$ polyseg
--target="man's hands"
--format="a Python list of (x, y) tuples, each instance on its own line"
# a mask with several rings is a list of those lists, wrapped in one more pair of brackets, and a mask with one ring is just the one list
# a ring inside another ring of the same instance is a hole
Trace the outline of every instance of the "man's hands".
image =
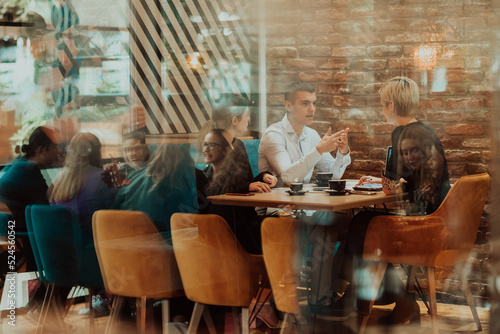
[(349, 131), (349, 128), (339, 131), (331, 135), (331, 128), (329, 128), (327, 132), (323, 137), (316, 147), (316, 150), (321, 154), (339, 149), (340, 153), (345, 154), (349, 153), (348, 139), (347, 135)]
[(271, 174), (266, 173), (265, 175), (264, 173), (263, 179), (265, 183), (269, 184), (271, 188), (275, 186), (277, 184), (278, 180), (276, 177)]

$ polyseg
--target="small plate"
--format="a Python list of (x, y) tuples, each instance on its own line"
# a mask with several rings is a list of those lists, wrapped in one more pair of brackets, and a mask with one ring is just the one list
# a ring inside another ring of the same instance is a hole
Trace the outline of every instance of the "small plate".
[(301, 190), (297, 192), (293, 192), (290, 190), (286, 190), (285, 192), (289, 194), (291, 196), (298, 196), (305, 195), (306, 192), (307, 194), (307, 190)]
[(349, 192), (345, 190), (343, 191), (339, 191), (327, 189), (328, 190), (324, 190), (324, 191), (333, 196), (339, 196), (348, 194)]

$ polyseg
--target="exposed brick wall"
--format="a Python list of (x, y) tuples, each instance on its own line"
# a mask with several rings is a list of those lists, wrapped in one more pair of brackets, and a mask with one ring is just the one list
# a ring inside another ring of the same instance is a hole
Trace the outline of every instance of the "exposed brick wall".
[[(398, 75), (408, 76), (420, 84), (420, 109), (417, 118), (432, 125), (442, 141), (453, 181), (464, 175), (489, 171), (488, 164), (492, 157), (491, 123), (493, 110), (492, 79), (499, 80), (491, 72), (494, 57), (491, 39), (500, 26), (500, 20), (492, 8), (492, 0), (465, 0), (460, 2), (443, 0), (371, 0), (275, 0), (267, 2), (267, 57), (268, 125), (283, 118), (283, 88), (292, 80), (307, 81), (316, 87), (318, 99), (318, 108), (313, 127), (322, 135), (330, 125), (334, 131), (349, 127), (353, 162), (345, 174), (345, 178), (356, 178), (368, 174), (379, 175), (384, 163), (385, 149), (390, 143), (390, 134), (395, 126), (386, 124), (381, 109), (378, 91), (383, 81)], [(487, 238), (488, 220), (486, 215), (481, 223), (474, 255), (472, 278), (475, 282), (472, 291), (477, 296), (485, 296), (487, 277)], [(424, 45), (434, 48), (437, 54), (436, 67), (431, 70), (422, 70), (415, 59), (415, 50)], [(456, 277), (452, 276), (439, 287), (449, 293), (455, 285)], [(444, 82), (442, 91), (433, 90), (433, 82)], [(437, 276), (448, 277), (442, 269)]]

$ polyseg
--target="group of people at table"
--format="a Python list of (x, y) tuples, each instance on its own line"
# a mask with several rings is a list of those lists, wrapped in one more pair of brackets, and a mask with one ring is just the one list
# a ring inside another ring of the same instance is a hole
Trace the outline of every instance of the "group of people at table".
[[(208, 196), (229, 193), (256, 192), (270, 192), (273, 187), (287, 185), (294, 182), (309, 183), (315, 170), (334, 173), (332, 179), (341, 179), (351, 160), (347, 128), (334, 133), (330, 128), (322, 137), (310, 127), (315, 115), (317, 98), (314, 87), (307, 83), (293, 82), (286, 87), (284, 105), (286, 113), (282, 120), (270, 126), (262, 136), (259, 149), (259, 174), (254, 178), (244, 144), (237, 137), (247, 131), (250, 120), (248, 101), (240, 96), (234, 96), (227, 105), (213, 110), (211, 119), (201, 128), (198, 148), (206, 167), (202, 170), (196, 168), (187, 145), (163, 144), (151, 153), (146, 145), (144, 133), (134, 131), (124, 137), (123, 150), (127, 175), (120, 188), (110, 187), (101, 159), (101, 145), (99, 139), (91, 133), (78, 133), (70, 140), (62, 169), (49, 187), (40, 170), (51, 166), (58, 158), (59, 152), (55, 132), (47, 127), (37, 127), (21, 150), (26, 154), (5, 168), (5, 173), (0, 180), (0, 201), (7, 205), (16, 221), (16, 231), (26, 231), (25, 206), (36, 203), (66, 206), (78, 216), (83, 232), (92, 237), (92, 214), (101, 209), (137, 210), (146, 212), (170, 244), (170, 216), (176, 212), (217, 214), (225, 218), (238, 240), (249, 253), (260, 253), (260, 223), (265, 216), (277, 213), (269, 211), (257, 213), (256, 208), (213, 205), (207, 200)], [(450, 188), (449, 177), (442, 144), (432, 127), (415, 119), (419, 101), (419, 86), (407, 77), (396, 77), (384, 83), (379, 91), (383, 113), (387, 121), (398, 125), (391, 134), (392, 152), (385, 169), (385, 175), (360, 177), (359, 184), (382, 183), (386, 194), (407, 192), (410, 202), (420, 209), (419, 214), (430, 214), (439, 206)], [(357, 307), (359, 311), (363, 311), (353, 287), (353, 264), (363, 267), (362, 254), (365, 234), (370, 218), (386, 212), (362, 211), (352, 218), (344, 213), (309, 212), (303, 215), (305, 239), (315, 247), (324, 247), (323, 239), (326, 233), (330, 240), (344, 239), (345, 249), (325, 255), (321, 278), (318, 268), (311, 268), (312, 282), (320, 281), (318, 287), (313, 284), (310, 305), (313, 312), (323, 315), (344, 318)], [(390, 315), (379, 320), (385, 323), (402, 322), (419, 312), (415, 297), (405, 292), (402, 283), (392, 269), (385, 276), (385, 293), (379, 300), (397, 303)], [(37, 270), (28, 238), (23, 241), (27, 260), (27, 270)], [(327, 226), (319, 228), (318, 221)]]

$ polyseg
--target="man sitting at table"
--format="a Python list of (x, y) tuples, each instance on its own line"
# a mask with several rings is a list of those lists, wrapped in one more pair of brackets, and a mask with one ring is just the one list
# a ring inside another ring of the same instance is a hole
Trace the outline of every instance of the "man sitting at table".
[[(307, 126), (312, 124), (316, 109), (316, 95), (314, 87), (308, 83), (294, 82), (285, 87), (285, 108), (287, 113), (281, 121), (270, 126), (265, 132), (261, 140), (259, 151), (259, 171), (270, 171), (279, 178), (278, 186), (294, 182), (309, 183), (314, 169), (318, 168), (321, 172), (333, 172), (333, 179), (340, 179), (346, 168), (351, 162), (347, 136), (348, 128), (332, 134), (330, 127), (322, 139), (316, 131)], [(334, 303), (340, 298), (336, 291), (343, 292), (345, 287), (339, 286), (333, 282), (332, 275), (334, 270), (333, 261), (333, 252), (337, 235), (342, 235), (347, 229), (349, 218), (341, 214), (329, 214), (322, 212), (316, 212), (310, 217), (304, 217), (306, 222), (314, 223), (307, 225), (307, 241), (313, 244), (311, 276), (312, 286), (311, 310), (316, 313), (342, 318), (347, 317), (349, 310)], [(332, 151), (336, 151), (336, 157), (331, 156)], [(330, 225), (326, 229), (318, 225)], [(323, 262), (321, 270), (318, 262)], [(320, 278), (320, 271), (323, 273)]]

